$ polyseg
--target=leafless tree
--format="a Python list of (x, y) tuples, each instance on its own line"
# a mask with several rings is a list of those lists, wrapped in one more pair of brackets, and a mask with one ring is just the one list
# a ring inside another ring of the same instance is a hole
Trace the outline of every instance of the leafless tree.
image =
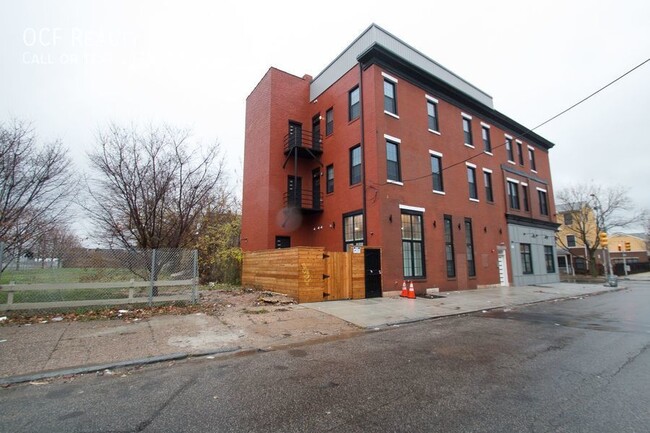
[(194, 246), (197, 240), (199, 224), (204, 213), (229, 194), (222, 156), (218, 142), (208, 146), (201, 155), (190, 141), (190, 132), (166, 126), (149, 128), (146, 132), (140, 132), (136, 126), (126, 127), (111, 124), (105, 129), (98, 132), (97, 149), (88, 155), (93, 172), (87, 183), (91, 201), (84, 205), (99, 229), (98, 236), (104, 243), (130, 249), (135, 247), (144, 249), (179, 248)]
[[(595, 257), (597, 251), (601, 244), (599, 235), (602, 231), (611, 234), (616, 231), (641, 222), (644, 218), (644, 213), (635, 209), (626, 189), (619, 186), (605, 187), (595, 184), (578, 184), (558, 191), (556, 195), (556, 202), (560, 203), (559, 207), (564, 214), (571, 214), (572, 220), (572, 225), (565, 225), (566, 230), (576, 236), (584, 246), (592, 275), (597, 273)], [(570, 251), (563, 238), (558, 238), (560, 245)]]
[(32, 125), (24, 121), (14, 120), (0, 125), (0, 238), (3, 248), (3, 270), (12, 259), (18, 257), (48, 231), (61, 223), (77, 185), (74, 177), (68, 153), (59, 140), (39, 146)]

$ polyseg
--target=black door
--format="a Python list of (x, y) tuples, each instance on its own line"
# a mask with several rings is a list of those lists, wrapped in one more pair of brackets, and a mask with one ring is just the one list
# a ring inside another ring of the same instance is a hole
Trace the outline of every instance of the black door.
[(312, 171), (312, 208), (316, 210), (320, 210), (320, 169), (318, 168)]
[(320, 150), (321, 144), (320, 118), (320, 114), (317, 115), (312, 118), (312, 148), (315, 150)]
[(302, 124), (295, 122), (289, 121), (289, 148), (300, 147), (302, 142)]
[(288, 198), (287, 202), (289, 207), (301, 207), (302, 199), (302, 177), (288, 176), (288, 181), (287, 190)]
[(364, 248), (365, 280), (365, 294), (366, 298), (378, 297), (382, 296), (381, 262), (380, 249)]

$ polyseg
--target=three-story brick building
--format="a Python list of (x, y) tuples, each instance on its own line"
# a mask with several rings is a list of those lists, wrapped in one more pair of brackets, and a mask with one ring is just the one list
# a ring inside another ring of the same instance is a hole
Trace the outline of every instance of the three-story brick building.
[(491, 97), (376, 25), (372, 25), (316, 77), (298, 77), (271, 67), (247, 99), (244, 172), (242, 248), (247, 251), (297, 246), (323, 246), (330, 251), (343, 251), (358, 245), (377, 247), (381, 250), (381, 292), (400, 290), (403, 280), (413, 280), (417, 293), (429, 288), (456, 290), (498, 285), (542, 283), (558, 280), (555, 252), (554, 206), (548, 153), (553, 144), (493, 108)]

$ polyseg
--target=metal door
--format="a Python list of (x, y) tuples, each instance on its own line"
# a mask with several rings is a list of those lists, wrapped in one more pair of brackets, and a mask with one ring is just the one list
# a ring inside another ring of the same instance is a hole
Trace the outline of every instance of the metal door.
[(366, 298), (378, 297), (382, 296), (381, 260), (381, 253), (380, 249), (366, 248), (364, 250), (365, 286), (365, 294)]

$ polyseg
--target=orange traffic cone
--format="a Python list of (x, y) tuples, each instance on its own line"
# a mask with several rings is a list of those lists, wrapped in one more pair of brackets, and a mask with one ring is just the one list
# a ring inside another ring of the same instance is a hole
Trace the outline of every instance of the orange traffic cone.
[(414, 289), (413, 283), (411, 280), (408, 292), (408, 298), (411, 299), (415, 299), (416, 297)]
[(400, 296), (401, 297), (408, 297), (408, 291), (407, 287), (406, 282), (407, 281), (403, 280), (402, 290)]

